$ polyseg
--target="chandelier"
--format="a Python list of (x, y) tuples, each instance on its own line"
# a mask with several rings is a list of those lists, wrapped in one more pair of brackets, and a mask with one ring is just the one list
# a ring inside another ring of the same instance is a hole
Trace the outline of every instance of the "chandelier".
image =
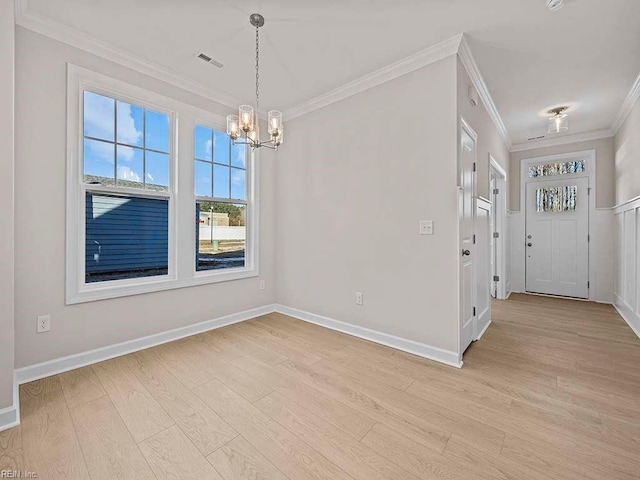
[(558, 107), (551, 110), (547, 113), (553, 116), (549, 117), (548, 133), (560, 133), (569, 130), (568, 115), (566, 111), (569, 107), (564, 106), (562, 107)]
[(255, 77), (255, 92), (256, 96), (255, 103), (255, 108), (249, 105), (241, 105), (239, 108), (239, 115), (227, 115), (227, 132), (232, 140), (233, 144), (248, 145), (253, 149), (265, 147), (275, 150), (283, 143), (283, 127), (282, 112), (275, 110), (268, 111), (268, 128), (269, 140), (260, 141), (259, 123), (259, 28), (263, 26), (265, 21), (263, 16), (257, 13), (252, 13), (249, 18), (250, 24), (255, 27), (256, 36)]

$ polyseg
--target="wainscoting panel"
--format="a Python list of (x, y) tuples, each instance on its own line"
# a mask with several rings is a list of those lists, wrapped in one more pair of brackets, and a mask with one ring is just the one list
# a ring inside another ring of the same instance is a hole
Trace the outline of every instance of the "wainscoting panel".
[(636, 334), (640, 337), (640, 294), (639, 290), (640, 282), (640, 197), (614, 208), (615, 224), (615, 276), (614, 289), (615, 305), (617, 309)]
[(505, 219), (505, 227), (503, 232), (505, 240), (504, 244), (505, 248), (505, 267), (504, 271), (505, 279), (505, 298), (508, 298), (512, 291), (512, 280), (511, 282), (512, 274), (511, 272), (512, 268), (512, 221), (512, 211), (507, 211)]

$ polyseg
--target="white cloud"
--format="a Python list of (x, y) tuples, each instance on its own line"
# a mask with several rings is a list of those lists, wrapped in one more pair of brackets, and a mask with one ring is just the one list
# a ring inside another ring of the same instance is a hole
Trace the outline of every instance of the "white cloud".
[(114, 140), (114, 100), (90, 92), (86, 92), (84, 96), (84, 126), (85, 134), (92, 137), (110, 140)]
[(134, 149), (130, 147), (128, 147), (118, 146), (118, 161), (121, 161), (130, 162), (133, 160), (134, 156)]
[(136, 182), (142, 182), (141, 177), (136, 173), (128, 167), (124, 166), (118, 166), (118, 178), (124, 180)]
[(231, 169), (232, 171), (231, 180), (232, 184), (237, 185), (244, 185), (245, 181), (245, 175), (243, 170)]
[[(89, 92), (86, 92), (84, 98), (84, 125), (85, 135), (92, 137), (113, 141), (115, 129), (114, 126), (114, 100), (110, 98)], [(143, 132), (137, 129), (135, 123), (132, 111), (132, 106), (122, 102), (118, 102), (118, 140), (122, 143), (137, 145), (142, 138)]]
[(133, 145), (141, 145), (140, 141), (142, 137), (143, 132), (136, 129), (134, 119), (132, 113), (132, 109), (131, 105), (119, 101), (117, 109), (118, 109), (118, 141), (122, 143)]

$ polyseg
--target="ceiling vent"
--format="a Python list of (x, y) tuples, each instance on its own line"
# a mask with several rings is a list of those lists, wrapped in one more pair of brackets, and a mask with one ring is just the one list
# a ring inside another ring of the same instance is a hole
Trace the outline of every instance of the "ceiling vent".
[(197, 53), (197, 58), (205, 62), (213, 65), (219, 68), (220, 68), (224, 67), (222, 63), (214, 59), (210, 56), (202, 52)]
[(547, 0), (547, 7), (552, 11), (556, 11), (563, 7), (564, 5), (564, 0)]

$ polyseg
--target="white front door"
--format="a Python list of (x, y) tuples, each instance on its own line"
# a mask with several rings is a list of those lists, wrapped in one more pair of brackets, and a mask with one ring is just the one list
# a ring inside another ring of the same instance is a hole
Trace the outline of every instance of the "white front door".
[(471, 342), (477, 338), (474, 305), (474, 275), (473, 268), (474, 246), (473, 242), (474, 230), (474, 191), (476, 148), (475, 136), (472, 131), (462, 128), (459, 149), (459, 181), (460, 193), (459, 206), (460, 236), (460, 317), (460, 353), (464, 352)]
[[(528, 182), (526, 186), (526, 224), (525, 241), (526, 263), (526, 290), (530, 292), (588, 299), (588, 274), (589, 270), (588, 245), (589, 216), (588, 178), (564, 178), (556, 177), (548, 180)], [(537, 196), (558, 188), (576, 187), (575, 210), (561, 211), (545, 211), (544, 206), (538, 207)]]

